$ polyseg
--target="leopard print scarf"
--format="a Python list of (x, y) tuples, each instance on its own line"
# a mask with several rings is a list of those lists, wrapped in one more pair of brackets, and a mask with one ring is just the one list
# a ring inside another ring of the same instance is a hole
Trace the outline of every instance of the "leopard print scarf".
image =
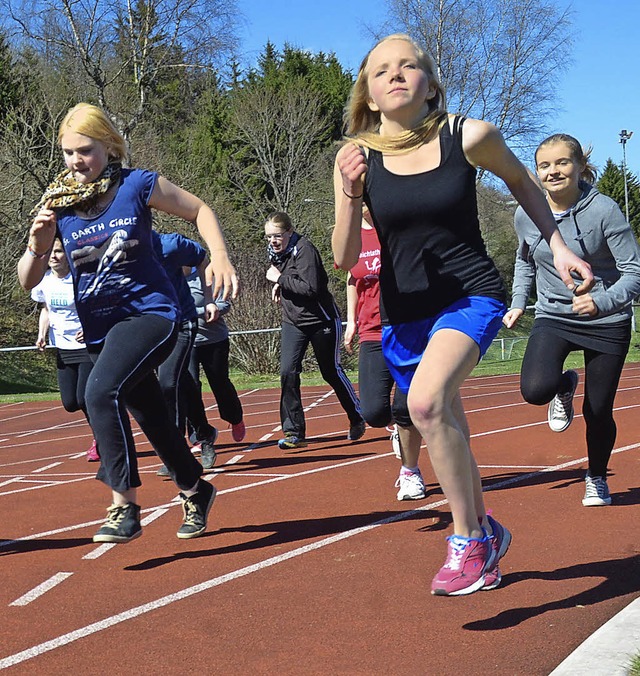
[(98, 179), (90, 183), (81, 183), (73, 178), (71, 171), (67, 169), (58, 174), (46, 189), (36, 206), (31, 210), (30, 215), (35, 215), (50, 200), (50, 208), (65, 208), (71, 206), (80, 205), (81, 210), (85, 211), (95, 203), (99, 197), (107, 192), (120, 179), (121, 163), (112, 163), (107, 166)]

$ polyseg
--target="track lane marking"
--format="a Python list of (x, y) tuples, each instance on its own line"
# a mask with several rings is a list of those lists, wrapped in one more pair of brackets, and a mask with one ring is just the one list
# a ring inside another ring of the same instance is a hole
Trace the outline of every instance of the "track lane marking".
[[(84, 560), (94, 560), (98, 558), (109, 551), (119, 543), (103, 543), (81, 558)], [(167, 512), (169, 508), (158, 508), (154, 510), (140, 521), (142, 526), (146, 526)]]
[[(256, 563), (216, 577), (141, 605), (129, 609), (72, 631), (0, 659), (0, 669), (16, 665), (111, 627), (209, 590), (224, 584), (263, 570), (341, 541), (386, 525), (405, 520), (415, 515), (447, 504), (447, 499), (442, 499), (405, 512), (400, 512), (388, 517), (357, 528), (351, 529), (263, 560)], [(545, 468), (546, 469), (501, 481), (484, 488), (484, 492), (499, 489), (525, 481), (540, 474), (553, 472), (584, 462), (588, 458), (581, 458)], [(640, 447), (640, 442), (617, 449), (614, 453), (634, 449)]]
[(47, 580), (38, 585), (30, 591), (9, 604), (11, 606), (25, 606), (37, 599), (48, 591), (52, 589), (72, 575), (74, 573), (68, 572), (58, 572)]

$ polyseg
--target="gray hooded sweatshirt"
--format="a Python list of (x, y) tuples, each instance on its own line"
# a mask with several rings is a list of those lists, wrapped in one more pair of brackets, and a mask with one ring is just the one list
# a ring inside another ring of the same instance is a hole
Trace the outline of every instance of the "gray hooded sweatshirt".
[(596, 283), (590, 293), (598, 309), (596, 317), (576, 314), (572, 309), (572, 293), (565, 285), (553, 265), (553, 257), (550, 249), (531, 220), (520, 206), (515, 215), (515, 227), (519, 241), (514, 274), (511, 309), (518, 308), (524, 310), (535, 278), (537, 293), (535, 308), (535, 318), (559, 319), (566, 323), (582, 324), (588, 322), (604, 326), (624, 321), (631, 316), (631, 303), (640, 293), (640, 252), (633, 233), (616, 203), (585, 182), (580, 182), (581, 197), (568, 213), (555, 217), (558, 227), (568, 247), (591, 265)]

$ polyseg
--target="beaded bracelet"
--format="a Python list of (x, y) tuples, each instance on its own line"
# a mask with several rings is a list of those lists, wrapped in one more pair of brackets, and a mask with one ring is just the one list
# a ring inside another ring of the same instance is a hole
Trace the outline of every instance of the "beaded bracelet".
[(42, 259), (48, 256), (49, 255), (49, 251), (40, 254), (35, 251), (31, 246), (31, 244), (27, 244), (27, 253), (32, 257), (36, 259)]

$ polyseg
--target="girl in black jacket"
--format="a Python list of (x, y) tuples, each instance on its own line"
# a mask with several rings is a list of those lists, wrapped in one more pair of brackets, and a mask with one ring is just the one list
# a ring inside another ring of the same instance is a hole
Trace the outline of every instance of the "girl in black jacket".
[(334, 390), (349, 419), (350, 426), (347, 438), (355, 441), (363, 436), (365, 429), (358, 398), (340, 362), (340, 345), (342, 334), (341, 318), (333, 297), (328, 289), (328, 278), (317, 250), (311, 242), (294, 231), (289, 216), (283, 212), (274, 212), (268, 218), (264, 226), (271, 266), (266, 273), (267, 280), (273, 282), (272, 301), (282, 304), (282, 333), (280, 373), (281, 381), (280, 415), (284, 437), (277, 442), (281, 449), (304, 448), (306, 429), (300, 387), (300, 376), (304, 354), (310, 342), (323, 378)]

